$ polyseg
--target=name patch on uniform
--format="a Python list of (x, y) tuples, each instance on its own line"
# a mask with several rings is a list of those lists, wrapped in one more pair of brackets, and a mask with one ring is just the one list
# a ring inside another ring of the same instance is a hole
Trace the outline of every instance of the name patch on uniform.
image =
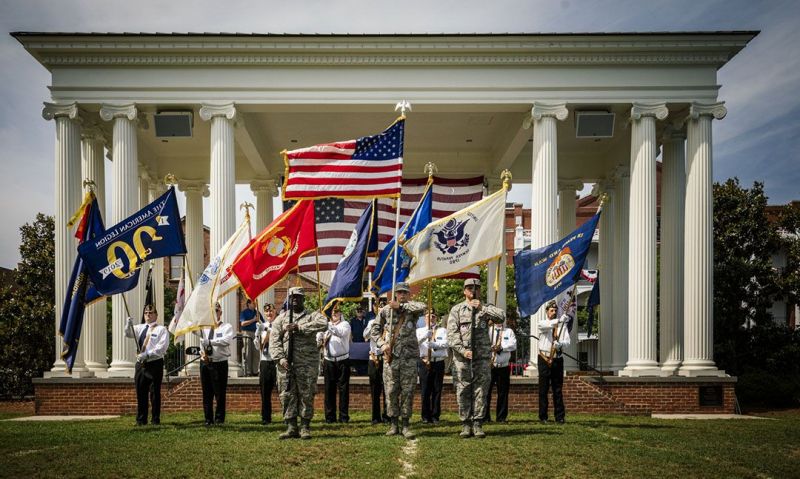
[(222, 333), (216, 333), (216, 337), (222, 337)]
[(411, 329), (415, 329), (415, 323), (411, 322), (413, 321), (408, 321), (406, 324), (406, 328)]

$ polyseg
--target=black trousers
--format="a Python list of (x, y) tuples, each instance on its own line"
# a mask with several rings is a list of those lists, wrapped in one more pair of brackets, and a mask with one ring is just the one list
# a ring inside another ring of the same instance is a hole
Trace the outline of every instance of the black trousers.
[(276, 384), (276, 365), (274, 361), (261, 360), (259, 370), (259, 380), (261, 399), (261, 415), (262, 421), (271, 422), (272, 418), (272, 392)]
[(153, 423), (160, 423), (161, 395), (161, 385), (163, 377), (164, 359), (143, 363), (136, 362), (134, 379), (137, 401), (137, 414), (136, 418), (137, 424), (147, 424), (148, 420), (148, 400), (152, 405), (152, 419)]
[(497, 400), (495, 420), (499, 422), (507, 421), (508, 412), (508, 396), (510, 385), (510, 367), (506, 366), (507, 367), (491, 368), (491, 382), (487, 393), (485, 422), (491, 420), (490, 410), (493, 388), (497, 388)]
[(371, 408), (373, 421), (382, 421), (388, 418), (386, 411), (386, 405), (385, 396), (381, 399), (384, 393), (383, 382), (383, 362), (382, 357), (378, 361), (377, 365), (372, 361), (368, 361), (368, 373), (372, 406)]
[(337, 396), (338, 393), (339, 411), (339, 420), (344, 422), (349, 421), (349, 396), (350, 362), (348, 358), (337, 362), (326, 360), (323, 361), (323, 370), (325, 394), (324, 395), (324, 408), (326, 421), (331, 422), (336, 422)]
[(421, 360), (418, 363), (418, 373), (420, 382), (422, 403), (421, 412), (422, 421), (428, 421), (439, 420), (441, 411), (441, 397), (442, 393), (445, 368), (444, 367), (444, 361), (435, 362), (431, 363), (431, 367), (429, 371)]
[[(205, 421), (222, 424), (225, 420), (226, 393), (228, 378), (228, 360), (223, 361), (208, 363), (201, 363), (200, 370), (203, 398), (203, 405)], [(214, 413), (213, 402), (216, 398), (216, 413)]]
[(563, 421), (565, 418), (565, 410), (562, 392), (564, 368), (563, 363), (563, 358), (555, 358), (549, 367), (547, 363), (540, 355), (538, 361), (539, 385), (538, 383), (539, 397), (539, 420), (548, 420), (548, 390), (552, 388), (554, 407), (554, 412), (556, 421)]

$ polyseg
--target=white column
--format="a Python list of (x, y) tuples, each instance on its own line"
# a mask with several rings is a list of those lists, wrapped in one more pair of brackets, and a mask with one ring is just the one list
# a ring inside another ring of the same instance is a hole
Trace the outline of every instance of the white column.
[(713, 245), (712, 148), (712, 119), (723, 119), (727, 112), (723, 102), (710, 104), (693, 103), (690, 107), (690, 116), (687, 123), (687, 165), (685, 204), (684, 269), (684, 359), (678, 374), (684, 376), (725, 376), (724, 371), (717, 370), (713, 358)]
[[(211, 202), (211, 226), (210, 249), (213, 255), (218, 251), (235, 231), (236, 206), (235, 201), (235, 167), (234, 122), (237, 112), (233, 103), (227, 104), (204, 104), (200, 110), (200, 116), (205, 121), (211, 121), (210, 148), (211, 157), (210, 180)], [(236, 294), (228, 294), (220, 300), (223, 312), (223, 321), (232, 325), (234, 330), (238, 332), (238, 316)], [(236, 377), (240, 374), (238, 348), (232, 348), (232, 354), (229, 360), (230, 375)]]
[[(55, 312), (55, 361), (52, 369), (45, 377), (66, 376), (65, 363), (61, 358), (63, 340), (58, 334), (62, 310), (66, 296), (69, 279), (77, 254), (73, 231), (65, 225), (81, 203), (82, 196), (81, 187), (81, 145), (80, 141), (81, 129), (78, 107), (76, 103), (62, 104), (44, 103), (42, 115), (45, 120), (55, 120), (55, 148), (54, 152), (55, 162), (55, 296), (54, 300)], [(79, 344), (79, 348), (72, 371), (77, 374), (86, 370)]]
[[(558, 173), (557, 168), (557, 122), (567, 119), (568, 111), (565, 103), (547, 104), (535, 102), (532, 108), (533, 135), (531, 235), (531, 248), (535, 249), (553, 243), (558, 239), (557, 216)], [(529, 365), (525, 375), (538, 376), (537, 362), (539, 353), (537, 341), (531, 337)], [(543, 307), (530, 318), (531, 335), (538, 336), (537, 322), (545, 315)]]
[(612, 293), (613, 297), (612, 340), (612, 357), (611, 370), (618, 371), (625, 367), (628, 356), (628, 246), (630, 187), (630, 179), (627, 167), (617, 168), (615, 175), (616, 179), (616, 195), (613, 199), (616, 215), (614, 227), (614, 254), (615, 266), (613, 276), (614, 287)]
[[(276, 197), (278, 192), (275, 180), (255, 180), (250, 183), (251, 191), (256, 195), (255, 226), (254, 236), (264, 230), (273, 220), (273, 198)], [(263, 305), (267, 303), (274, 303), (275, 299), (274, 289), (270, 288), (257, 298), (257, 302), (261, 311), (263, 311)]]
[(599, 343), (598, 369), (609, 370), (612, 362), (613, 340), (613, 319), (615, 315), (613, 293), (617, 286), (614, 282), (615, 268), (614, 246), (616, 215), (616, 189), (612, 180), (604, 180), (600, 185), (600, 191), (608, 196), (602, 210), (599, 228), (599, 252), (598, 266), (600, 286), (600, 308), (595, 311), (596, 321), (599, 320), (599, 327), (598, 331)]
[[(202, 181), (181, 181), (179, 187), (186, 195), (186, 213), (185, 234), (187, 250), (186, 260), (193, 286), (197, 284), (198, 279), (205, 267), (205, 244), (203, 224), (203, 203), (202, 198), (210, 196), (207, 185)], [(193, 334), (187, 334), (185, 338), (185, 346), (199, 346), (199, 338)], [(199, 374), (199, 364), (195, 362), (187, 366), (187, 374)]]
[(684, 237), (683, 224), (685, 185), (685, 133), (677, 126), (668, 126), (663, 137), (661, 191), (660, 266), (660, 302), (659, 347), (662, 375), (670, 376), (676, 373), (683, 357), (683, 245)]
[(648, 376), (661, 374), (657, 361), (656, 296), (656, 160), (657, 154), (656, 119), (662, 120), (667, 117), (668, 111), (664, 103), (634, 103), (631, 110), (631, 128), (630, 198), (629, 261), (628, 275), (629, 279), (628, 312), (629, 319), (628, 342), (628, 360), (624, 369), (620, 372), (620, 376)]
[[(146, 287), (147, 277), (153, 262), (151, 259), (143, 262), (135, 297), (136, 306), (131, 301), (131, 297), (128, 298), (135, 325), (139, 323), (143, 317), (142, 313), (144, 306), (146, 295)], [(150, 201), (150, 196), (149, 192), (151, 181), (151, 176), (145, 167), (140, 164), (138, 169), (139, 173), (138, 206), (137, 209), (145, 207)]]
[[(105, 375), (108, 367), (107, 354), (107, 323), (106, 300), (104, 297), (86, 308), (84, 323), (81, 339), (86, 367), (96, 375)], [(105, 194), (104, 147), (105, 140), (101, 130), (94, 126), (83, 130), (82, 135), (82, 177), (95, 183), (95, 194), (101, 216), (106, 221)]]
[[(165, 262), (170, 260), (167, 258), (159, 258), (151, 261), (153, 261), (153, 296), (156, 308), (158, 312), (158, 322), (163, 325), (164, 324), (165, 312), (164, 286), (165, 282)], [(166, 191), (167, 188), (163, 182), (156, 179), (149, 183), (149, 202), (153, 202)]]
[[(113, 121), (112, 159), (113, 193), (111, 204), (111, 213), (107, 221), (108, 226), (115, 224), (137, 211), (139, 202), (139, 191), (137, 133), (137, 108), (133, 103), (124, 105), (103, 105), (100, 111), (101, 118), (106, 121)], [(134, 340), (124, 337), (125, 318), (129, 315), (124, 306), (122, 294), (128, 299), (131, 315), (136, 322), (141, 311), (136, 311), (136, 303), (137, 291), (133, 291), (112, 296), (112, 361), (108, 370), (108, 377), (132, 377), (134, 373), (134, 366), (136, 346)]]
[[(486, 299), (487, 303), (493, 304), (504, 311), (506, 311), (506, 271), (505, 267), (506, 263), (505, 244), (505, 223), (504, 221), (503, 246), (503, 253), (500, 259), (487, 263), (487, 277), (486, 284), (482, 286), (486, 294)], [(499, 191), (502, 186), (502, 181), (493, 179), (489, 183), (489, 195)], [(495, 278), (497, 278), (498, 287), (496, 297), (494, 288)], [(500, 266), (498, 275), (498, 264)]]
[[(558, 183), (559, 191), (559, 238), (563, 238), (576, 229), (576, 214), (577, 210), (576, 191), (583, 188), (583, 183), (577, 180), (563, 181)], [(579, 353), (578, 336), (579, 338), (579, 326), (576, 318), (572, 329), (570, 345), (566, 348), (565, 352), (571, 356), (577, 358)], [(580, 369), (579, 364), (576, 360), (564, 355), (564, 367), (565, 371), (577, 371)]]

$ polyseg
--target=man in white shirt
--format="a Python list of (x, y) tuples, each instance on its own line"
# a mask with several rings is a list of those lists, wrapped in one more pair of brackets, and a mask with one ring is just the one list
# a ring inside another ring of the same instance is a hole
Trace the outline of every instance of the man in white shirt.
[[(200, 366), (200, 373), (203, 397), (203, 406), (206, 426), (223, 425), (225, 420), (226, 393), (228, 378), (228, 359), (230, 355), (230, 349), (234, 336), (233, 328), (230, 324), (222, 322), (222, 310), (220, 304), (215, 303), (215, 315), (216, 323), (213, 329), (209, 328), (203, 329), (201, 335), (201, 347), (205, 352), (205, 357)], [(214, 412), (213, 402), (216, 398), (216, 412)]]
[(138, 352), (134, 380), (137, 399), (137, 408), (136, 425), (141, 426), (147, 424), (148, 416), (148, 398), (152, 406), (152, 425), (160, 425), (161, 385), (163, 376), (164, 362), (163, 358), (168, 346), (169, 336), (167, 329), (163, 326), (157, 323), (157, 312), (153, 304), (147, 304), (144, 309), (145, 324), (133, 325), (131, 318), (127, 318), (125, 336), (134, 338), (138, 343)]
[(538, 371), (539, 375), (539, 418), (541, 423), (546, 423), (548, 419), (548, 391), (552, 387), (555, 420), (562, 425), (565, 421), (565, 410), (563, 400), (562, 389), (564, 372), (563, 361), (561, 354), (562, 349), (570, 344), (569, 331), (565, 324), (569, 317), (565, 314), (557, 318), (558, 307), (555, 301), (550, 301), (546, 307), (546, 317), (538, 321), (539, 341)]
[(265, 321), (256, 323), (256, 332), (253, 340), (256, 350), (260, 353), (259, 376), (259, 380), (261, 400), (261, 413), (262, 425), (266, 425), (272, 423), (272, 392), (276, 383), (276, 367), (275, 362), (271, 356), (269, 349), (269, 340), (272, 333), (272, 324), (276, 316), (274, 305), (268, 303), (264, 305), (264, 315)]
[(349, 422), (349, 391), (350, 369), (349, 355), (351, 336), (351, 326), (349, 322), (342, 320), (342, 314), (337, 303), (333, 309), (326, 331), (317, 333), (317, 342), (323, 353), (324, 401), (325, 419), (326, 423), (336, 423), (337, 393), (339, 400), (339, 422), (345, 423)]
[(490, 408), (493, 386), (497, 389), (496, 421), (500, 423), (507, 423), (508, 409), (508, 396), (510, 385), (510, 369), (509, 364), (512, 351), (517, 350), (517, 341), (513, 329), (499, 321), (497, 324), (492, 323), (489, 329), (489, 334), (491, 343), (492, 359), (491, 380), (487, 395), (485, 422), (491, 422)]
[(447, 356), (447, 332), (446, 328), (438, 326), (438, 317), (432, 310), (425, 314), (425, 326), (417, 329), (416, 334), (419, 345), (419, 355), (418, 372), (421, 389), (422, 407), (421, 414), (423, 423), (431, 424), (439, 424), (441, 409), (441, 398), (445, 368), (445, 360)]

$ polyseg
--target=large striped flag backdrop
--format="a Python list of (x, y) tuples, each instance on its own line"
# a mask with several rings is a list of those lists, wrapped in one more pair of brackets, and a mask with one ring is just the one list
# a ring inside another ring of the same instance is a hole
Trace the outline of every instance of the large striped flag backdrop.
[(284, 152), (286, 171), (282, 193), (284, 200), (316, 199), (333, 197), (340, 198), (396, 198), (400, 196), (402, 176), (404, 128), (405, 119), (401, 117), (386, 130), (376, 135), (364, 137), (354, 140), (323, 144)]
[[(360, 216), (368, 204), (368, 201), (348, 200), (336, 198), (315, 201), (316, 230), (322, 283), (329, 285), (351, 235)], [(441, 219), (462, 209), (483, 198), (483, 177), (455, 179), (435, 176), (433, 186), (433, 220)], [(411, 179), (403, 179), (400, 206), (400, 225), (406, 224), (426, 189), (427, 177)], [(381, 199), (379, 203), (379, 250), (382, 250), (395, 234), (395, 210), (390, 199)], [(299, 264), (300, 273), (313, 280), (316, 276), (314, 255), (310, 254), (301, 258)], [(476, 270), (459, 275), (459, 277), (478, 277)], [(288, 208), (293, 202), (285, 202), (284, 209)], [(374, 266), (374, 258), (370, 258), (370, 266)]]

